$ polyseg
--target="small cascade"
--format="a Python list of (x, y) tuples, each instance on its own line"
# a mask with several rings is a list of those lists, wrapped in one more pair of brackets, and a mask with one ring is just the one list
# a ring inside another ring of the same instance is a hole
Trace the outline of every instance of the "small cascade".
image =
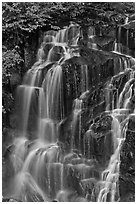
[(115, 39), (113, 51), (117, 53), (123, 53), (123, 47), (121, 43), (121, 26), (119, 26), (118, 28), (118, 32), (117, 36), (118, 34), (116, 41)]
[(129, 38), (129, 30), (127, 28), (126, 39), (126, 45), (128, 49), (129, 43), (128, 41), (130, 40), (128, 40)]
[(18, 97), (19, 95), (23, 98), (18, 99), (20, 100), (20, 105), (19, 103), (20, 108), (19, 108), (21, 112), (21, 116), (20, 114), (22, 126), (21, 127), (21, 132), (22, 136), (24, 136), (25, 138), (26, 135), (28, 123), (29, 117), (29, 112), (31, 104), (32, 98), (35, 93), (35, 88), (30, 86), (26, 87), (28, 86), (25, 86), (21, 85), (18, 89), (18, 94), (19, 92)]
[(95, 28), (94, 26), (90, 26), (88, 30), (88, 38), (89, 38), (91, 43), (90, 47), (93, 49), (97, 50), (98, 48), (97, 49), (97, 44), (95, 42), (94, 37), (96, 37), (96, 33)]
[(46, 109), (46, 113), (45, 117), (48, 118), (58, 118), (58, 114), (60, 113), (60, 118), (63, 119), (63, 115), (64, 115), (63, 111), (63, 107), (62, 86), (62, 70), (61, 65), (55, 65), (49, 70), (48, 71), (45, 79), (43, 83), (43, 88), (45, 88), (46, 95), (45, 96), (46, 101), (45, 105)]
[(102, 176), (101, 189), (98, 195), (97, 201), (100, 202), (110, 202), (119, 201), (119, 189), (118, 185), (119, 177), (120, 157), (120, 153), (122, 145), (123, 144), (126, 137), (126, 135), (128, 120), (129, 118), (126, 119), (123, 124), (119, 122), (118, 118), (117, 120), (117, 115), (112, 115), (113, 117), (112, 123), (113, 139), (114, 148), (113, 153), (110, 160), (107, 168), (102, 172)]
[[(73, 151), (74, 147), (74, 142), (75, 132), (78, 127), (79, 133), (78, 140), (78, 145), (80, 152), (81, 150), (81, 141), (82, 143), (81, 136), (81, 126), (82, 126), (81, 122), (81, 118), (82, 104), (83, 101), (82, 101), (86, 95), (89, 91), (88, 90), (88, 69), (87, 65), (81, 65), (81, 80), (82, 78), (81, 85), (81, 94), (79, 98), (78, 100), (78, 98), (74, 100), (74, 107), (73, 114), (72, 127), (72, 131), (71, 148)], [(78, 123), (78, 126), (77, 125)]]
[(27, 132), (27, 128), (29, 120), (29, 114), (31, 109), (33, 98), (34, 100), (37, 91), (39, 91), (39, 87), (38, 86), (40, 78), (40, 72), (36, 71), (33, 74), (30, 69), (24, 78), (23, 85), (20, 85), (17, 89), (17, 104), (18, 102), (17, 109), (18, 114), (19, 112), (19, 117), (21, 121), (21, 123), (19, 125), (20, 134), (24, 137), (26, 137)]
[[(126, 24), (128, 24), (128, 16), (125, 20), (125, 24), (123, 26), (121, 25), (118, 26), (117, 31), (118, 29), (117, 34), (117, 36), (113, 46), (113, 52), (120, 53), (118, 54), (130, 55), (131, 49), (130, 51), (130, 46), (129, 42), (130, 38), (130, 32), (129, 28), (126, 28)], [(125, 38), (125, 42), (122, 38), (122, 35), (124, 34), (123, 38)]]
[(120, 43), (115, 42), (114, 45), (114, 52), (120, 53), (124, 53), (123, 52), (122, 44)]
[[(74, 105), (73, 117), (72, 124), (72, 131), (71, 146), (71, 151), (72, 149), (72, 152), (75, 147), (75, 142), (74, 140), (75, 136), (75, 132), (77, 128), (80, 130), (79, 131), (79, 145), (80, 147), (81, 139), (81, 114), (82, 104), (82, 100), (76, 99), (75, 98)], [(79, 126), (78, 128), (77, 125), (78, 123), (79, 125)]]
[(112, 155), (108, 165), (107, 169), (105, 169), (102, 173), (102, 184), (103, 182), (102, 188), (99, 193), (97, 202), (106, 202), (108, 201), (113, 202), (119, 198), (118, 187), (119, 170), (120, 160), (120, 154), (121, 144), (124, 139), (125, 139), (124, 136), (121, 136), (121, 130), (120, 125), (118, 120), (114, 117), (112, 123), (113, 138), (113, 142), (114, 146), (113, 155)]
[(129, 21), (129, 19), (128, 15), (125, 19), (125, 23), (126, 25)]
[(91, 38), (95, 36), (96, 35), (95, 28), (94, 26), (90, 26), (88, 30), (88, 37)]
[(57, 130), (55, 123), (53, 122), (54, 121), (48, 118), (44, 118), (42, 119), (43, 118), (39, 119), (39, 123), (38, 134), (38, 138), (42, 139), (40, 140), (44, 142), (51, 143), (56, 142), (57, 135), (57, 131), (56, 128)]

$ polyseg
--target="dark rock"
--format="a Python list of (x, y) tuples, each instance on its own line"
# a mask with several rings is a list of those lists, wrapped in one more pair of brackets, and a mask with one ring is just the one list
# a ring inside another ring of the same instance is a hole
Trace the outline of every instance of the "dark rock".
[[(73, 57), (68, 60), (66, 60), (62, 66), (63, 72), (63, 76), (64, 98), (65, 116), (69, 115), (72, 109), (72, 106), (74, 99), (79, 98), (82, 93), (82, 91), (81, 86), (82, 88), (81, 73), (82, 68), (83, 64), (86, 68), (87, 66), (88, 84), (88, 89), (91, 89), (90, 94), (96, 93), (95, 94), (95, 99), (93, 95), (93, 101), (95, 104), (95, 100), (100, 101), (99, 96), (101, 99), (100, 103), (98, 101), (98, 107), (99, 105), (100, 104), (100, 109), (102, 109), (103, 105), (105, 110), (105, 104), (103, 103), (104, 93), (103, 95), (104, 89), (104, 84), (113, 76), (118, 74), (121, 70), (121, 66), (124, 66), (119, 59), (122, 58), (122, 60), (126, 59), (127, 57), (113, 53), (102, 51), (85, 48), (81, 48), (80, 51), (80, 57)], [(99, 93), (99, 91), (101, 92), (103, 93)], [(96, 89), (97, 91), (94, 90)]]
[(64, 163), (69, 164), (67, 163), (71, 163), (71, 162), (75, 157), (75, 159), (79, 157), (78, 156), (76, 153), (71, 153), (67, 154), (64, 158)]
[(97, 133), (99, 134), (100, 132), (104, 132), (103, 133), (107, 131), (107, 132), (112, 129), (111, 128), (112, 117), (109, 115), (107, 117), (107, 115), (101, 118), (102, 117), (99, 117), (95, 118), (95, 122), (92, 126), (92, 130)]
[[(122, 44), (124, 47), (125, 45), (126, 48), (122, 47), (124, 48), (122, 49), (125, 49), (125, 51), (124, 52), (125, 54), (129, 54), (127, 53), (130, 52), (130, 53), (134, 58), (135, 42), (135, 29), (134, 31), (135, 26), (135, 22), (131, 22), (122, 26), (118, 27), (117, 38), (118, 42)], [(126, 50), (127, 47), (129, 49), (129, 52), (128, 49), (126, 52)]]
[(12, 198), (4, 198), (3, 197), (2, 202), (22, 202), (22, 201)]
[(115, 39), (114, 37), (110, 36), (94, 36), (92, 39), (93, 42), (97, 44), (98, 47), (99, 45), (99, 48), (97, 49), (107, 51), (112, 51), (113, 46)]
[(84, 145), (83, 147), (84, 155), (88, 158), (95, 158), (104, 165), (107, 163), (110, 158), (113, 152), (113, 142), (111, 128), (112, 117), (108, 115), (104, 116), (95, 118), (94, 121), (89, 128), (90, 128), (85, 134), (83, 137), (84, 138), (83, 141)]
[(73, 44), (79, 36), (80, 34), (80, 26), (77, 24), (73, 24), (69, 26), (68, 33), (68, 37), (67, 35), (68, 39), (68, 44), (71, 45), (72, 44), (73, 46)]
[[(52, 30), (48, 30), (50, 31), (46, 31), (44, 34), (46, 39), (47, 35), (49, 37), (50, 36), (54, 36), (52, 37), (56, 36), (57, 32), (58, 31)], [(44, 39), (44, 41), (45, 41), (45, 40)]]
[(59, 201), (55, 199), (51, 202), (59, 202)]
[(128, 129), (129, 131), (133, 131), (134, 133), (135, 129), (135, 116), (133, 115), (134, 116), (131, 115), (130, 119), (129, 117)]
[(78, 194), (78, 195), (82, 196), (83, 194), (83, 193), (80, 183), (80, 177), (79, 177), (77, 172), (73, 170), (73, 165), (70, 165), (69, 169), (68, 166), (69, 165), (66, 166), (67, 170), (66, 172), (68, 172), (65, 177), (66, 177), (66, 183), (65, 185), (67, 189), (70, 189), (77, 192)]
[[(41, 60), (46, 60), (48, 56), (49, 51), (51, 50), (54, 45), (53, 43), (44, 43), (46, 42), (42, 43), (41, 48), (38, 53), (38, 57), (42, 56), (41, 57)], [(42, 52), (43, 52), (43, 53), (42, 54)]]
[[(132, 200), (130, 201), (134, 201), (135, 191), (135, 139), (134, 124), (135, 126), (134, 116), (131, 116), (128, 123), (128, 128), (126, 132), (126, 138), (124, 143), (122, 147), (120, 158), (121, 158), (120, 171), (120, 178), (119, 182), (120, 188), (120, 193), (121, 201), (126, 202)], [(126, 197), (124, 196), (127, 195)]]
[(124, 192), (125, 193), (124, 197), (120, 199), (120, 202), (135, 202), (135, 193), (128, 193), (128, 194)]
[(127, 23), (121, 26), (127, 29), (135, 29), (135, 21), (131, 21)]

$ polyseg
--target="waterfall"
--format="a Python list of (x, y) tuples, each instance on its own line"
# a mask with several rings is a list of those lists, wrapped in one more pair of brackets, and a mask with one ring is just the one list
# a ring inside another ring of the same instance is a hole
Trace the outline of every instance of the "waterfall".
[[(30, 195), (34, 196), (35, 193), (39, 195), (42, 200), (50, 199), (56, 195), (56, 191), (63, 189), (63, 166), (60, 162), (59, 155), (59, 148), (57, 144), (58, 138), (58, 122), (64, 118), (63, 88), (62, 69), (62, 65), (66, 59), (70, 58), (72, 54), (69, 49), (68, 44), (76, 47), (79, 35), (79, 26), (76, 31), (75, 25), (71, 24), (69, 27), (57, 32), (46, 33), (43, 38), (43, 41), (38, 51), (37, 57), (37, 61), (31, 69), (26, 74), (22, 85), (18, 87), (17, 96), (18, 110), (19, 116), (21, 119), (19, 126), (19, 138), (15, 139), (14, 143), (15, 147), (15, 150), (12, 157), (13, 163), (16, 173), (14, 181), (15, 185), (14, 194), (15, 198), (25, 201), (31, 200), (26, 193), (28, 188)], [(34, 137), (35, 140), (31, 143), (27, 137), (29, 132), (30, 115), (35, 113), (36, 123), (37, 124), (34, 128), (36, 137)], [(51, 64), (51, 68), (48, 69), (45, 78), (41, 79), (44, 68)], [(18, 182), (21, 183), (20, 188), (16, 189)], [(35, 107), (36, 103), (38, 107), (38, 111), (36, 112)], [(60, 177), (60, 183), (56, 180)], [(60, 175), (55, 172), (59, 170)], [(31, 147), (28, 149), (29, 142)], [(45, 179), (45, 181), (41, 180)]]
[[(64, 28), (58, 31), (48, 31), (43, 34), (43, 40), (38, 50), (37, 57), (37, 62), (27, 71), (22, 84), (17, 89), (17, 113), (18, 135), (14, 140), (14, 149), (10, 157), (14, 170), (14, 175), (10, 182), (13, 187), (9, 195), (23, 202), (35, 202), (69, 201), (114, 202), (120, 200), (119, 190), (120, 160), (120, 155), (123, 144), (126, 138), (126, 133), (128, 129), (128, 123), (130, 118), (134, 113), (131, 102), (134, 96), (134, 91), (135, 73), (131, 66), (134, 65), (134, 59), (129, 56), (122, 54), (121, 37), (121, 27), (119, 27), (118, 34), (118, 38), (114, 45), (114, 51), (119, 53), (117, 54), (111, 53), (114, 58), (113, 76), (107, 78), (105, 83), (97, 80), (96, 87), (93, 83), (99, 75), (100, 81), (106, 71), (102, 63), (100, 73), (96, 73), (100, 70), (96, 66), (90, 67), (90, 64), (81, 56), (77, 48), (80, 35), (80, 28), (77, 24), (71, 23), (69, 27)], [(91, 26), (88, 31), (88, 37), (92, 45), (92, 52), (99, 53), (100, 51), (96, 51), (98, 45), (94, 43), (94, 38), (96, 34), (95, 27)], [(71, 110), (66, 114), (65, 109), (65, 105), (71, 101), (64, 101), (67, 94), (73, 98)], [(79, 60), (78, 65), (73, 63), (72, 71), (67, 63), (72, 60)], [(66, 78), (70, 74), (75, 77), (68, 82)], [(64, 70), (64, 65), (67, 66), (66, 77)], [(129, 44), (127, 35), (127, 46)], [(72, 88), (72, 92), (68, 91)], [(67, 88), (64, 88), (64, 83)]]

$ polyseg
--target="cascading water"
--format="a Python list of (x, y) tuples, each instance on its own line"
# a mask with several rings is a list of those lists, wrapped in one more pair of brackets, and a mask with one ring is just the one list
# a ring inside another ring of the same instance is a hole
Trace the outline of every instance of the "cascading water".
[[(12, 156), (12, 158), (15, 170), (15, 176), (14, 181), (15, 189), (11, 193), (16, 199), (24, 201), (35, 201), (39, 200), (39, 196), (44, 200), (49, 199), (56, 195), (56, 191), (61, 190), (63, 185), (62, 177), (63, 172), (63, 168), (59, 158), (59, 146), (57, 145), (58, 137), (58, 121), (64, 119), (63, 91), (62, 70), (62, 65), (65, 60), (70, 58), (71, 55), (69, 51), (69, 47), (67, 46), (68, 40), (68, 35), (71, 34), (69, 30), (71, 28), (73, 32), (73, 27), (74, 26), (70, 25), (69, 29), (63, 29), (56, 33), (46, 34), (43, 39), (43, 42), (38, 52), (38, 60), (32, 68), (27, 73), (24, 79), (23, 85), (19, 86), (17, 96), (18, 106), (19, 118), (21, 115), (21, 123), (19, 126), (19, 131), (20, 137), (14, 140), (15, 150)], [(36, 121), (37, 127), (35, 127), (36, 136), (34, 141), (29, 143), (27, 136), (30, 117), (29, 116), (34, 113), (30, 112), (36, 107), (32, 107), (34, 102), (34, 97), (37, 98), (36, 104), (38, 104), (38, 111)], [(42, 69), (48, 64), (55, 62), (47, 72), (45, 79), (42, 82), (41, 77)], [(72, 32), (72, 38), (73, 40), (72, 45), (77, 44), (77, 38), (76, 34)], [(59, 181), (56, 171), (60, 172), (61, 181)], [(29, 152), (28, 151), (27, 143), (30, 145)], [(20, 188), (18, 188), (18, 183), (20, 183)], [(47, 48), (47, 51), (43, 50)], [(29, 193), (26, 191), (29, 190)], [(76, 38), (74, 41), (74, 37)]]
[(93, 49), (97, 49), (97, 45), (94, 40), (95, 35), (96, 36), (95, 28), (96, 27), (92, 26), (90, 28), (89, 26), (88, 32), (88, 36), (92, 43), (91, 44), (91, 48)]
[[(119, 189), (118, 185), (119, 177), (120, 157), (120, 153), (121, 149), (123, 143), (126, 138), (126, 134), (128, 122), (130, 117), (130, 114), (128, 113), (125, 119), (121, 121), (119, 118), (123, 111), (128, 112), (130, 110), (128, 105), (130, 102), (132, 95), (134, 80), (133, 70), (131, 70), (132, 75), (130, 73), (129, 78), (120, 94), (119, 95), (118, 99), (116, 102), (116, 107), (115, 109), (112, 105), (112, 110), (108, 109), (105, 110), (110, 111), (112, 118), (112, 128), (111, 128), (113, 140), (113, 153), (110, 159), (108, 166), (102, 173), (101, 178), (102, 178), (100, 191), (98, 195), (97, 201), (100, 202), (105, 202), (109, 201), (110, 202), (119, 201)], [(109, 100), (109, 103), (114, 103), (114, 99), (113, 97), (111, 102)], [(125, 72), (127, 68), (125, 65)], [(110, 100), (111, 96), (109, 96)], [(113, 85), (112, 88), (113, 90)]]
[(123, 50), (121, 42), (120, 44), (121, 40), (121, 26), (119, 26), (118, 29), (118, 35), (117, 39), (118, 37), (117, 42), (115, 40), (114, 47), (114, 51), (119, 53), (123, 53)]
[[(14, 178), (11, 179), (10, 195), (16, 199), (23, 202), (32, 201), (60, 201), (91, 201), (102, 202), (111, 201), (109, 202), (119, 201), (119, 184), (120, 154), (122, 146), (125, 140), (129, 118), (134, 114), (134, 110), (131, 110), (131, 101), (134, 94), (134, 72), (131, 68), (133, 59), (129, 56), (124, 58), (123, 55), (119, 57), (119, 67), (115, 67), (114, 76), (110, 79), (105, 86), (105, 110), (104, 114), (108, 114), (111, 119), (111, 127), (105, 136), (99, 136), (94, 127), (96, 122), (98, 126), (98, 117), (94, 119), (94, 114), (92, 114), (93, 118), (90, 118), (89, 126), (83, 134), (82, 124), (83, 120), (82, 110), (86, 109), (85, 104), (85, 98), (91, 94), (89, 76), (89, 66), (83, 63), (79, 67), (79, 74), (80, 78), (79, 87), (77, 85), (78, 81), (75, 74), (74, 85), (78, 89), (73, 103), (73, 111), (71, 115), (69, 136), (70, 146), (66, 151), (60, 139), (59, 131), (60, 125), (65, 119), (64, 94), (63, 64), (70, 58), (79, 56), (79, 54), (72, 51), (77, 45), (80, 34), (80, 28), (72, 23), (69, 27), (57, 32), (53, 31), (46, 32), (43, 37), (43, 41), (38, 51), (37, 61), (31, 69), (27, 73), (24, 79), (23, 84), (18, 87), (17, 92), (17, 110), (20, 121), (18, 125), (18, 132), (19, 136), (14, 140), (14, 150), (11, 156), (14, 168)], [(96, 150), (96, 146), (103, 137), (105, 138), (103, 142), (104, 148), (105, 159), (100, 163), (100, 156)], [(121, 89), (114, 83), (115, 79), (128, 72), (128, 77)], [(91, 27), (88, 34), (93, 44), (93, 51), (97, 48), (93, 41), (95, 34), (95, 28)], [(111, 151), (107, 156), (108, 145), (107, 140), (108, 134), (112, 143)], [(121, 49), (115, 43), (115, 49), (120, 55)], [(119, 29), (118, 44), (120, 41), (121, 34)], [(97, 152), (97, 161), (93, 152)], [(93, 96), (95, 101), (97, 93)]]
[(71, 145), (71, 149), (73, 152), (74, 146), (74, 140), (75, 132), (77, 128), (77, 124), (79, 120), (79, 147), (80, 145), (80, 140), (81, 130), (80, 132), (81, 128), (81, 123), (80, 125), (81, 118), (80, 120), (81, 116), (82, 102), (82, 100), (76, 99), (74, 102), (74, 109), (73, 113), (72, 128), (72, 132)]

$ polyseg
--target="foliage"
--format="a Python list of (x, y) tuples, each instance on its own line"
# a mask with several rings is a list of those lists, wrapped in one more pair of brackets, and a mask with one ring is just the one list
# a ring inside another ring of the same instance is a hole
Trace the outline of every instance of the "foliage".
[(5, 46), (3, 46), (2, 59), (3, 70), (2, 71), (2, 76), (3, 88), (7, 88), (6, 87), (9, 83), (10, 77), (13, 75), (11, 74), (17, 73), (21, 75), (21, 69), (23, 61), (23, 60), (19, 54), (17, 50), (17, 47), (12, 50), (8, 50)]
[(23, 75), (24, 60), (23, 56), (24, 49), (27, 43), (33, 38), (34, 34), (40, 30), (45, 31), (53, 29), (53, 30), (57, 30), (61, 28), (70, 24), (70, 20), (81, 25), (82, 29), (85, 29), (86, 26), (94, 24), (95, 26), (100, 28), (104, 34), (108, 32), (108, 30), (118, 24), (123, 23), (126, 16), (134, 14), (134, 2), (112, 2), (49, 2), (2, 2), (2, 24), (3, 56), (2, 54), (3, 62), (2, 82), (3, 88), (3, 113), (10, 112), (12, 108), (12, 103), (14, 99), (10, 84), (13, 74)]
[(122, 22), (125, 17), (128, 13), (134, 13), (134, 2), (128, 3), (120, 3), (115, 2), (111, 3), (91, 2), (74, 2), (76, 3), (70, 2), (54, 2), (50, 3), (42, 2), (4, 2), (3, 5), (3, 11), (2, 15), (3, 23), (3, 33), (7, 34), (12, 32), (12, 35), (10, 35), (10, 38), (22, 38), (24, 34), (28, 35), (30, 33), (34, 32), (39, 29), (43, 28), (50, 29), (57, 29), (67, 24), (71, 21), (77, 22), (82, 25), (84, 23), (92, 23), (93, 20), (95, 23), (100, 22), (104, 24), (106, 22), (110, 24), (118, 23)]
[[(23, 60), (19, 54), (17, 50), (17, 47), (11, 50), (8, 50), (4, 45), (2, 51), (2, 63), (3, 67), (2, 72), (2, 100), (2, 105), (3, 122), (4, 126), (7, 126), (7, 118), (6, 118), (8, 115), (13, 109), (14, 100), (12, 88), (11, 84), (13, 84), (13, 77), (17, 79), (14, 79), (14, 84), (19, 82), (19, 76), (21, 76), (21, 75)], [(12, 82), (11, 80), (12, 78)]]

